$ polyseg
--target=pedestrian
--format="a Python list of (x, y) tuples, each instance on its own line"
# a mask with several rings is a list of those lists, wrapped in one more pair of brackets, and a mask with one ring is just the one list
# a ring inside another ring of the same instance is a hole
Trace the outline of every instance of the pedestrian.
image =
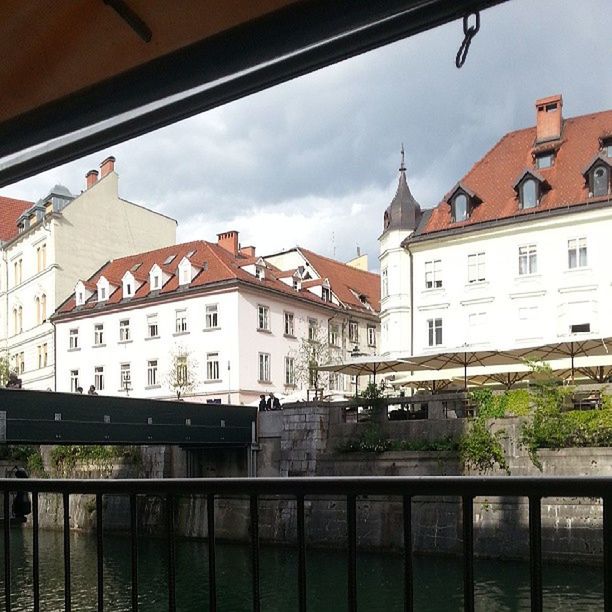
[(265, 396), (265, 394), (261, 394), (260, 396), (260, 400), (258, 408), (259, 411), (265, 411), (267, 408)]
[(84, 393), (83, 392), (83, 389), (80, 385), (78, 388), (77, 386), (76, 392), (80, 394)]
[(274, 393), (270, 393), (269, 397), (267, 401), (267, 410), (279, 410), (280, 408), (280, 404), (279, 399), (275, 397)]
[(88, 391), (88, 395), (98, 395), (96, 391), (95, 387), (92, 383), (92, 386), (91, 384)]

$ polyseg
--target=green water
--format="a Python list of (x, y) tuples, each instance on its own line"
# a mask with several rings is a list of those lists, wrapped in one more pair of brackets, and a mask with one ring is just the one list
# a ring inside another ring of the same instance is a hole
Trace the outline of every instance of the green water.
[[(529, 610), (529, 583), (528, 564), (519, 562), (477, 561), (475, 566), (476, 580), (476, 609), (483, 612)], [(601, 568), (576, 567), (550, 564), (544, 570), (544, 609), (576, 612), (603, 610), (603, 582)], [(402, 608), (402, 557), (389, 554), (360, 553), (358, 560), (359, 609), (367, 611), (399, 612)], [(453, 611), (462, 609), (462, 580), (461, 565), (458, 559), (416, 557), (415, 562), (415, 604), (418, 611)], [(346, 610), (346, 551), (322, 551), (308, 550), (307, 555), (308, 609), (313, 612)], [(267, 612), (285, 612), (297, 609), (296, 550), (288, 548), (261, 547), (261, 577), (262, 611)], [(250, 556), (248, 546), (219, 544), (217, 550), (218, 607), (220, 611), (241, 612), (251, 610)], [(208, 609), (207, 575), (207, 543), (199, 541), (178, 541), (177, 546), (177, 609), (182, 612), (200, 612)], [(104, 576), (106, 609), (115, 612), (130, 611), (130, 537), (104, 535)], [(165, 547), (164, 539), (141, 539), (139, 546), (140, 609), (144, 612), (161, 612), (167, 610)], [(91, 535), (71, 534), (72, 590), (73, 610), (79, 612), (96, 610), (96, 540)], [(47, 612), (63, 611), (63, 549), (61, 533), (40, 531), (40, 550), (41, 609)], [(31, 530), (12, 529), (12, 602), (14, 611), (32, 610), (31, 589)], [(4, 609), (4, 567), (0, 581), (0, 609)]]

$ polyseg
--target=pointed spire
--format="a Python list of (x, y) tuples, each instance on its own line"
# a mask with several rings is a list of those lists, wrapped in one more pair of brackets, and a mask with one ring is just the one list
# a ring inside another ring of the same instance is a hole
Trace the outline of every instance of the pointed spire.
[(405, 173), (406, 169), (405, 164), (405, 157), (404, 146), (402, 142), (401, 149), (401, 162), (399, 170), (400, 172)]

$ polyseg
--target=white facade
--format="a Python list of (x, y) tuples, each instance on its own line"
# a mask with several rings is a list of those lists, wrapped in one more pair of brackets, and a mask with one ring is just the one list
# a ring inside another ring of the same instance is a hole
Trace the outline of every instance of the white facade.
[(113, 168), (114, 159), (110, 158), (104, 162), (102, 180), (95, 182), (91, 181), (88, 189), (73, 199), (64, 188), (56, 188), (23, 217), (23, 230), (13, 239), (1, 245), (0, 280), (0, 353), (8, 354), (11, 366), (21, 378), (25, 389), (55, 389), (54, 374), (55, 363), (54, 330), (48, 319), (58, 306), (72, 293), (76, 279), (90, 275), (110, 258), (123, 256), (129, 253), (174, 244), (176, 239), (176, 222), (169, 218), (121, 199), (118, 194), (118, 177)]
[[(252, 275), (255, 282), (232, 282), (219, 288), (216, 281), (187, 290), (189, 276), (185, 277), (185, 291), (178, 289), (165, 294), (154, 291), (134, 302), (122, 300), (96, 308), (57, 314), (55, 320), (58, 360), (57, 391), (74, 392), (80, 385), (85, 393), (93, 384), (100, 395), (126, 395), (162, 399), (176, 397), (176, 387), (173, 383), (177, 354), (186, 357), (195, 386), (182, 395), (201, 402), (249, 403), (270, 392), (287, 396), (312, 387), (299, 374), (299, 346), (309, 335), (309, 328), (315, 323), (321, 337), (330, 343), (329, 351), (335, 360), (344, 359), (356, 348), (363, 354), (375, 354), (379, 330), (377, 312), (357, 313), (341, 308), (332, 291), (328, 304), (304, 298), (300, 289), (282, 292), (257, 283), (261, 259), (242, 267)], [(339, 376), (333, 381), (332, 390), (351, 395), (356, 391), (348, 377)], [(177, 257), (175, 274), (166, 272), (165, 283), (172, 278), (182, 279), (189, 260)], [(151, 271), (143, 269), (141, 278), (149, 289), (155, 286), (153, 277), (160, 266), (148, 264)], [(311, 291), (320, 297), (324, 284), (318, 284)], [(125, 292), (128, 286), (125, 281), (117, 290)], [(76, 294), (88, 284), (78, 283)], [(209, 244), (209, 266), (214, 267)], [(284, 279), (291, 288), (293, 276)], [(271, 268), (264, 268), (263, 274), (271, 274)], [(98, 279), (98, 291), (105, 281)]]

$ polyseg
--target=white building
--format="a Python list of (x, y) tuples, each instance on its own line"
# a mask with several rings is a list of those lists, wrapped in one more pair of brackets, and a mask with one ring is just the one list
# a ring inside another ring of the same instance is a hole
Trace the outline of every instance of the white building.
[(118, 177), (114, 170), (115, 158), (109, 157), (101, 165), (101, 177), (94, 169), (87, 174), (86, 190), (75, 197), (63, 186), (55, 186), (48, 195), (34, 204), (1, 198), (0, 203), (1, 226), (0, 239), (0, 355), (8, 355), (11, 367), (17, 371), (27, 389), (54, 389), (54, 344), (53, 327), (47, 318), (71, 295), (77, 278), (88, 277), (109, 258), (176, 243), (176, 221), (165, 216), (120, 198), (118, 194)]
[[(179, 391), (200, 401), (251, 402), (270, 392), (290, 394), (311, 385), (299, 375), (304, 370), (300, 350), (308, 338), (317, 340), (337, 358), (346, 358), (350, 352), (375, 353), (378, 335), (379, 277), (299, 248), (267, 257), (256, 257), (254, 247), (240, 248), (237, 232), (220, 233), (218, 243), (197, 241), (117, 259), (108, 263), (86, 281), (78, 281), (74, 295), (54, 314), (58, 358), (57, 383), (58, 391), (74, 391), (80, 386), (86, 391), (92, 383), (100, 393), (111, 395), (126, 394), (154, 398), (171, 398)], [(332, 380), (332, 387), (351, 394), (355, 391), (341, 375)], [(180, 379), (195, 383), (181, 390)]]
[(612, 168), (612, 110), (563, 120), (561, 95), (536, 101), (536, 126), (506, 134), (457, 184), (434, 209), (422, 211), (408, 190), (403, 163), (397, 195), (385, 213), (385, 226), (380, 242), (381, 288), (381, 353), (397, 356), (458, 349), (505, 348), (532, 346), (583, 335), (612, 336), (612, 319), (608, 316), (612, 301), (612, 204), (610, 195)]

